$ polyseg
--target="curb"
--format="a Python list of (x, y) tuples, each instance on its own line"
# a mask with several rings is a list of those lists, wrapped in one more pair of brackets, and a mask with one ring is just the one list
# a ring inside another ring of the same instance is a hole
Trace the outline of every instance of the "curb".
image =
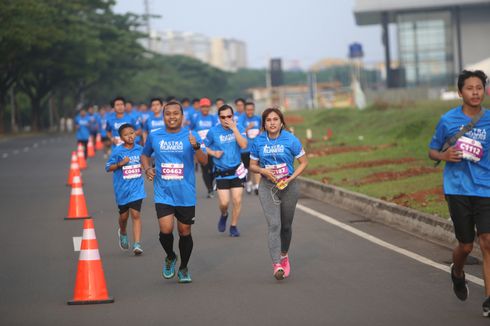
[[(331, 185), (327, 185), (320, 182), (302, 177), (298, 177), (301, 194), (363, 216), (368, 219), (386, 225), (451, 249), (453, 249), (458, 243), (454, 235), (453, 223), (438, 216), (416, 211), (416, 210), (354, 192)], [(480, 259), (482, 258), (479, 245), (475, 242), (475, 245), (471, 255)]]

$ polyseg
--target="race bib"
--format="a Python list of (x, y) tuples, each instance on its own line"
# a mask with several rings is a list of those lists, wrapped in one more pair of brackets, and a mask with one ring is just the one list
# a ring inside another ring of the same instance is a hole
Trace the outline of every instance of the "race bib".
[(483, 155), (483, 147), (480, 142), (467, 137), (462, 136), (456, 141), (455, 148), (463, 153), (463, 159), (465, 159), (474, 162), (479, 162)]
[(252, 139), (256, 137), (257, 137), (257, 136), (260, 132), (260, 130), (258, 129), (252, 129), (254, 128), (247, 130), (247, 134), (248, 138)]
[(126, 165), (122, 167), (123, 177), (123, 179), (127, 180), (130, 179), (140, 178), (142, 174), (141, 171), (141, 166), (140, 164), (137, 164), (133, 165)]
[(210, 129), (206, 129), (204, 130), (200, 130), (197, 132), (198, 134), (201, 138), (201, 140), (204, 140), (206, 137), (209, 130)]
[(248, 171), (245, 167), (243, 163), (240, 163), (240, 164), (236, 170), (235, 174), (239, 179), (243, 179), (246, 178)]
[(273, 174), (278, 180), (288, 176), (289, 175), (289, 171), (286, 163), (280, 163), (282, 164), (270, 165), (265, 165), (266, 169), (271, 169)]
[(182, 163), (162, 163), (161, 166), (161, 175), (162, 179), (167, 180), (182, 180), (184, 177), (184, 164)]

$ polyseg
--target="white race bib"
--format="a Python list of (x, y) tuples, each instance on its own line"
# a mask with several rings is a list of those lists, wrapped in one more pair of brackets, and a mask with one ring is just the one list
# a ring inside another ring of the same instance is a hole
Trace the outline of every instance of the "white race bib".
[(269, 165), (265, 165), (266, 169), (271, 169), (273, 174), (278, 180), (288, 176), (289, 175), (289, 171), (286, 163), (280, 163), (282, 164)]
[(130, 179), (140, 178), (142, 174), (141, 171), (141, 165), (139, 164), (136, 164), (132, 165), (126, 165), (122, 167), (123, 177), (123, 179), (127, 180)]
[(206, 129), (204, 130), (200, 130), (197, 132), (198, 134), (201, 138), (201, 140), (204, 140), (206, 137), (209, 130), (210, 129)]
[(235, 175), (240, 179), (242, 179), (246, 178), (248, 171), (245, 167), (243, 163), (240, 163), (240, 164), (236, 170), (236, 171)]
[(257, 129), (252, 128), (247, 131), (247, 134), (248, 138), (253, 139), (261, 132), (259, 131), (261, 130)]
[(182, 180), (184, 177), (184, 164), (182, 163), (162, 163), (161, 166), (161, 175), (162, 179), (167, 180)]

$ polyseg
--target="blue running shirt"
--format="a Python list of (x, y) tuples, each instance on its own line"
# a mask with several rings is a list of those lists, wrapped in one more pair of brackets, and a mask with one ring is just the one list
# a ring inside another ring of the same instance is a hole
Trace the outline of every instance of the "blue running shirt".
[(301, 143), (298, 138), (291, 133), (285, 130), (282, 130), (276, 139), (269, 139), (266, 131), (263, 132), (255, 138), (250, 151), (250, 158), (259, 161), (260, 167), (265, 168), (272, 169), (276, 178), (279, 179), (292, 175), (294, 172), (294, 159), (302, 157), (305, 153)]
[[(221, 124), (210, 129), (204, 141), (205, 146), (213, 150), (223, 151), (223, 154), (220, 158), (212, 157), (216, 169), (223, 171), (232, 169), (238, 166), (241, 162), (241, 149), (237, 142), (232, 130), (228, 129), (224, 129)], [(240, 133), (244, 137), (246, 137), (244, 128), (238, 125), (237, 127)], [(234, 175), (224, 177), (220, 176), (215, 177), (218, 179), (232, 179), (236, 177), (235, 175)]]
[[(131, 115), (126, 114), (121, 118), (117, 118), (116, 114), (111, 114), (113, 115), (108, 116), (107, 121), (106, 131), (108, 131), (112, 133), (112, 137), (116, 139), (117, 139), (118, 142), (116, 146), (120, 146), (123, 142), (120, 138), (119, 133), (118, 131), (121, 126), (125, 124), (131, 124), (135, 129), (135, 131), (139, 129), (140, 127), (139, 123), (130, 116)], [(113, 145), (113, 149), (115, 147), (114, 143)], [(135, 142), (136, 144), (136, 139)]]
[[(471, 145), (469, 150), (477, 152), (481, 157), (479, 161), (471, 160), (473, 156), (472, 153), (466, 152), (462, 153), (468, 158), (456, 163), (446, 162), (443, 174), (444, 193), (448, 195), (460, 195), (486, 197), (490, 197), (490, 162), (489, 158), (490, 140), (490, 112), (487, 110), (473, 129), (460, 138), (460, 145), (464, 142)], [(464, 114), (461, 106), (452, 109), (442, 116), (435, 130), (435, 132), (429, 145), (430, 149), (441, 150), (445, 141), (454, 135), (472, 120), (472, 119)]]
[(164, 127), (165, 125), (164, 126), (163, 114), (160, 114), (160, 116), (155, 116), (154, 112), (151, 112), (151, 113), (146, 121), (144, 125), (144, 130), (149, 134), (156, 130)]
[[(195, 206), (196, 202), (194, 159), (195, 151), (189, 141), (189, 129), (183, 128), (177, 133), (168, 133), (165, 127), (151, 133), (148, 137), (143, 150), (143, 154), (149, 157), (154, 153), (155, 161), (154, 194), (155, 203), (160, 203), (175, 206)], [(194, 137), (198, 140), (200, 136), (193, 132)]]
[(144, 188), (144, 180), (142, 176), (142, 169), (140, 159), (143, 147), (137, 144), (136, 143), (132, 149), (128, 149), (122, 145), (114, 148), (105, 166), (107, 172), (109, 172), (110, 165), (116, 164), (126, 157), (130, 157), (130, 161), (120, 168), (113, 172), (113, 186), (117, 205), (124, 205), (140, 199), (146, 198), (146, 194)]
[(88, 140), (90, 136), (90, 132), (89, 128), (90, 120), (89, 116), (87, 115), (84, 117), (77, 115), (75, 118), (75, 125), (80, 127), (76, 130), (76, 136), (77, 140), (87, 141)]
[(246, 131), (246, 129), (250, 124), (254, 124), (246, 133), (247, 138), (248, 142), (247, 147), (241, 152), (245, 153), (249, 153), (254, 139), (259, 135), (261, 126), (261, 119), (258, 115), (253, 115), (250, 119), (245, 113), (240, 120), (240, 124)]
[(198, 112), (194, 117), (191, 124), (191, 129), (197, 132), (199, 136), (198, 141), (203, 141), (206, 137), (207, 134), (210, 129), (218, 124), (217, 117), (217, 116), (213, 114), (209, 114), (205, 116), (200, 112)]

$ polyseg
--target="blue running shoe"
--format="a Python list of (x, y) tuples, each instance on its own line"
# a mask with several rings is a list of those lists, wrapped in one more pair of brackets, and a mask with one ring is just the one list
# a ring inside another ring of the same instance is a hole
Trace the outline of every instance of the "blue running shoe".
[(240, 232), (238, 230), (236, 226), (230, 226), (230, 228), (229, 232), (231, 237), (238, 237), (240, 236)]
[(218, 231), (220, 232), (224, 232), (226, 229), (226, 222), (228, 217), (228, 213), (227, 215), (221, 215), (221, 216), (218, 223)]
[(129, 242), (127, 234), (121, 234), (120, 229), (118, 229), (118, 233), (119, 245), (121, 249), (121, 250), (125, 251), (129, 249)]
[(192, 281), (190, 273), (187, 268), (183, 269), (179, 269), (178, 274), (178, 282), (181, 283), (191, 283)]
[(139, 242), (135, 242), (133, 245), (133, 251), (134, 255), (141, 255), (143, 252), (143, 250)]
[(176, 256), (172, 259), (166, 257), (164, 263), (162, 270), (162, 275), (164, 279), (170, 279), (174, 277), (175, 275), (175, 267), (177, 260), (177, 256)]

